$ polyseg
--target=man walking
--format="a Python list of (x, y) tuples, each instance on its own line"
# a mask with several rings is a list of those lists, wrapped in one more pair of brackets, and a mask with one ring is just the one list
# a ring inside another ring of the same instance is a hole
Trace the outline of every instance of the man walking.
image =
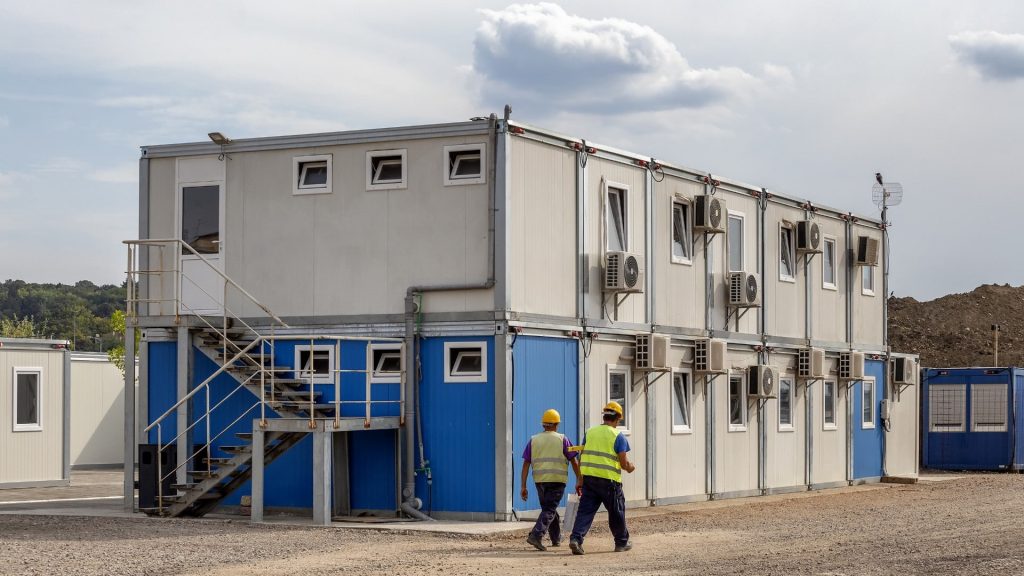
[[(623, 415), (622, 406), (614, 401), (606, 403), (603, 412), (603, 423), (589, 429), (584, 438), (580, 467), (582, 471), (582, 492), (576, 519), (570, 538), (569, 546), (574, 555), (584, 555), (583, 540), (589, 530), (598, 509), (602, 503), (608, 512), (609, 527), (614, 537), (616, 552), (624, 552), (632, 549), (625, 517), (625, 502), (621, 482), (621, 470), (631, 473), (636, 469), (626, 456), (630, 448), (625, 436), (616, 428)], [(577, 491), (581, 488), (578, 482)]]
[(523, 464), (521, 472), (521, 497), (525, 502), (528, 498), (527, 474), (532, 464), (533, 476), (541, 507), (541, 512), (532, 531), (526, 541), (540, 551), (547, 550), (542, 541), (545, 532), (549, 534), (553, 546), (560, 546), (561, 530), (557, 507), (564, 493), (568, 477), (568, 464), (571, 463), (578, 482), (580, 478), (580, 468), (575, 452), (570, 451), (571, 443), (565, 436), (557, 432), (560, 421), (560, 415), (554, 408), (544, 412), (541, 420), (544, 431), (533, 436), (523, 452)]

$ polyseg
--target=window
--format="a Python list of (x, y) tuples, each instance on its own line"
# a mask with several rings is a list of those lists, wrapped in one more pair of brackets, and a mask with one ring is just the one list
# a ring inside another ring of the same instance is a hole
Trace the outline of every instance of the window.
[(795, 281), (796, 271), (795, 249), (794, 244), (794, 237), (792, 224), (787, 223), (783, 223), (780, 228), (780, 242), (779, 246), (780, 260), (779, 267), (780, 280), (792, 282)]
[(692, 431), (691, 420), (691, 410), (692, 388), (690, 374), (683, 372), (674, 372), (672, 375), (671, 401), (672, 409), (672, 433), (687, 433)]
[(1007, 428), (1007, 384), (972, 384), (971, 389), (971, 430), (975, 432), (1005, 432)]
[(609, 184), (606, 187), (606, 200), (605, 204), (606, 216), (605, 228), (607, 237), (606, 242), (606, 250), (611, 251), (628, 251), (629, 246), (628, 221), (628, 190), (624, 187), (620, 187)]
[(292, 179), (293, 185), (292, 195), (325, 194), (332, 192), (332, 155), (322, 155), (298, 156), (293, 158), (293, 175)]
[(737, 272), (744, 271), (744, 215), (730, 211), (728, 217), (727, 244), (728, 242), (728, 270), (731, 272)]
[(629, 400), (629, 390), (631, 378), (631, 369), (627, 366), (618, 366), (608, 365), (607, 380), (608, 385), (607, 394), (608, 401), (614, 401), (619, 403), (623, 409), (623, 417), (619, 423), (619, 428), (622, 428), (624, 432), (628, 432), (629, 425), (631, 418)]
[(370, 372), (370, 381), (374, 383), (400, 383), (402, 366), (401, 345), (396, 343), (378, 344), (370, 343), (367, 348), (367, 359)]
[(294, 348), (294, 365), (296, 378), (305, 379), (312, 378), (313, 383), (333, 383), (335, 371), (334, 356), (334, 345), (301, 345)]
[(42, 368), (35, 367), (31, 368), (13, 368), (13, 404), (14, 410), (13, 431), (42, 431), (41, 412)]
[[(202, 185), (200, 186), (184, 186), (181, 190), (182, 199), (181, 206), (181, 240), (190, 246), (199, 254), (218, 254), (220, 250), (219, 242), (220, 218), (220, 185)], [(190, 250), (183, 246), (181, 254), (191, 254)]]
[(778, 408), (779, 426), (779, 431), (794, 431), (792, 416), (793, 398), (793, 383), (792, 379), (782, 378), (779, 382)]
[(486, 342), (446, 342), (444, 346), (445, 366), (446, 364), (445, 383), (475, 383), (486, 382), (487, 376), (487, 347)]
[(870, 266), (861, 266), (862, 276), (862, 294), (870, 296), (874, 296), (874, 267)]
[(836, 239), (825, 237), (822, 254), (822, 274), (823, 288), (833, 290), (837, 290), (835, 261), (836, 249)]
[(865, 380), (861, 382), (862, 402), (862, 429), (873, 429), (875, 426), (875, 384), (874, 380)]
[(731, 375), (729, 379), (729, 431), (746, 431), (747, 415), (746, 389), (744, 385), (744, 377), (741, 375)]
[(825, 381), (823, 389), (823, 429), (828, 430), (834, 430), (837, 428), (836, 419), (836, 388), (837, 386), (835, 381)]
[(690, 205), (685, 200), (674, 198), (671, 203), (672, 211), (672, 243), (671, 262), (676, 263), (690, 264), (692, 260), (692, 234), (690, 222)]
[(484, 170), (486, 165), (485, 144), (471, 144), (465, 145), (444, 146), (444, 156), (445, 170), (444, 185), (448, 186), (452, 185), (479, 184), (487, 182)]
[(966, 384), (933, 384), (928, 387), (929, 400), (928, 405), (929, 428), (930, 432), (965, 432), (966, 400)]
[(366, 160), (367, 164), (367, 190), (403, 189), (407, 187), (406, 160), (406, 150), (402, 149), (367, 152)]

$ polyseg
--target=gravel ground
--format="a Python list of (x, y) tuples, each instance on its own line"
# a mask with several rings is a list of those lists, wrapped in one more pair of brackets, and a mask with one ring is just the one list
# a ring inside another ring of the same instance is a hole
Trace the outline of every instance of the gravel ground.
[(607, 570), (622, 574), (810, 574), (827, 575), (896, 574), (1024, 574), (1024, 475), (975, 474), (948, 481), (773, 500), (747, 500), (741, 505), (694, 507), (629, 520), (635, 546), (631, 552), (615, 555), (608, 530), (597, 526), (585, 543), (586, 557), (573, 557), (565, 547), (542, 553), (526, 546), (522, 535), (477, 537), (393, 533), (368, 530), (251, 526), (246, 521), (121, 519), (38, 516), (0, 516), (0, 574), (193, 574), (197, 575), (262, 574), (312, 575), (341, 573), (415, 575), (444, 573), (480, 575), (594, 573)]

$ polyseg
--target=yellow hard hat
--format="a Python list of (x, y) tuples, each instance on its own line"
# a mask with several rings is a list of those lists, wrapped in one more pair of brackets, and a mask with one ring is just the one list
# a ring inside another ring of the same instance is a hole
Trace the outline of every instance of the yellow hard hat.
[(560, 415), (558, 411), (554, 409), (549, 409), (544, 412), (542, 419), (542, 424), (560, 424)]
[(618, 402), (614, 401), (610, 401), (604, 406), (603, 411), (606, 412), (613, 412), (617, 414), (620, 418), (623, 417), (623, 411), (622, 407)]

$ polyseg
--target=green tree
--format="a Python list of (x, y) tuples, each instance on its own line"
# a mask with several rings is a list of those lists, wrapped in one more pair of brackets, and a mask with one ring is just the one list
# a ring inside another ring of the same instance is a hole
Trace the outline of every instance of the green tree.
[(0, 319), (0, 336), (11, 338), (31, 338), (36, 336), (35, 325), (33, 319), (27, 316), (20, 319), (16, 315), (11, 318), (4, 318)]

